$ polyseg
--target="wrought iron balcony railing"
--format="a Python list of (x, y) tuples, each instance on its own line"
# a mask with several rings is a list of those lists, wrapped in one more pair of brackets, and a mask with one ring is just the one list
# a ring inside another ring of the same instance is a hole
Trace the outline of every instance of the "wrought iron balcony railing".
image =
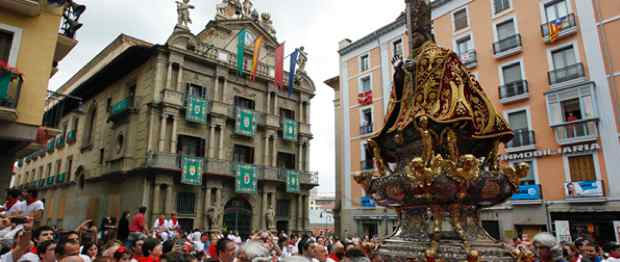
[(459, 57), (461, 61), (466, 67), (471, 68), (477, 66), (477, 53), (475, 49), (472, 49), (459, 54)]
[(517, 80), (519, 81), (515, 81), (499, 86), (499, 92), (500, 100), (509, 100), (513, 98), (520, 97), (526, 97), (528, 94), (528, 84), (527, 80)]
[(513, 131), (514, 136), (512, 140), (505, 145), (509, 148), (516, 148), (535, 145), (536, 142), (535, 137), (535, 133), (533, 130), (523, 129), (518, 129)]
[(515, 35), (507, 37), (496, 42), (493, 45), (494, 55), (499, 56), (503, 55), (503, 53), (519, 48), (522, 46), (522, 42), (521, 35), (519, 34), (515, 34)]
[(558, 33), (558, 37), (568, 32), (575, 31), (577, 28), (576, 22), (576, 18), (574, 14), (568, 14), (568, 15), (546, 23), (541, 25), (541, 33), (546, 42), (550, 42), (551, 38), (552, 28), (557, 26)]
[(562, 145), (577, 143), (596, 139), (599, 137), (598, 124), (598, 119), (588, 119), (584, 120), (580, 120), (561, 124), (553, 127), (555, 134), (557, 142)]
[(368, 134), (373, 132), (373, 124), (371, 123), (367, 123), (369, 124), (361, 125), (360, 128), (360, 135), (363, 135)]
[(553, 85), (584, 77), (585, 76), (584, 67), (582, 63), (578, 63), (548, 72), (549, 85)]
[(14, 75), (11, 73), (7, 73), (9, 74), (3, 77), (0, 77), (0, 107), (4, 107), (14, 109), (17, 107), (23, 82), (23, 78), (19, 75)]

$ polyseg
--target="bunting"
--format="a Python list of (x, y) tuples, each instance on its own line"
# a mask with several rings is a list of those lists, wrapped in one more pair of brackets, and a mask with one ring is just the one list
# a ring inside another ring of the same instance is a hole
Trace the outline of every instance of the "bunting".
[(252, 68), (251, 72), (250, 79), (254, 81), (256, 77), (259, 60), (260, 55), (260, 51), (264, 40), (263, 36), (258, 36), (260, 37), (257, 37), (254, 45), (254, 49), (252, 63)]
[(244, 27), (243, 29), (241, 29), (238, 35), (237, 50), (237, 69), (239, 76), (243, 76), (244, 74), (244, 58), (246, 39), (246, 31)]
[(295, 78), (297, 62), (299, 53), (299, 49), (297, 49), (291, 54), (290, 61), (290, 67), (288, 83), (288, 94), (289, 96), (293, 93)]
[(549, 41), (551, 42), (555, 42), (558, 38), (562, 28), (562, 19), (560, 18), (548, 23), (549, 37)]
[(283, 43), (276, 48), (275, 53), (275, 84), (278, 89), (282, 89), (284, 86), (284, 69), (283, 71), (284, 63), (284, 50), (285, 44)]

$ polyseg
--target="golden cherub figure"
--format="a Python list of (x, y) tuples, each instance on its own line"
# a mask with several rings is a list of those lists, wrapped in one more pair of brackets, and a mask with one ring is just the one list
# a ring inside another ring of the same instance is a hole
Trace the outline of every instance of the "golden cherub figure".
[(360, 172), (362, 173), (352, 175), (355, 182), (362, 186), (362, 188), (367, 192), (370, 186), (370, 183), (372, 179), (372, 174), (369, 172)]
[(425, 187), (429, 187), (432, 185), (434, 174), (432, 169), (425, 166), (425, 162), (422, 158), (416, 157), (410, 162), (407, 168), (407, 176), (416, 186), (421, 188)]
[(472, 155), (468, 154), (468, 155), (461, 156), (460, 161), (460, 167), (456, 168), (454, 175), (460, 179), (466, 181), (470, 181), (474, 179), (479, 176), (479, 171), (480, 161)]
[(432, 132), (428, 127), (428, 116), (421, 116), (418, 120), (417, 130), (421, 138), (422, 143), (423, 147), (422, 159), (424, 160), (424, 163), (429, 163), (433, 155), (433, 136)]
[(371, 149), (373, 154), (373, 157), (377, 171), (377, 175), (381, 177), (385, 175), (385, 169), (386, 167), (384, 162), (382, 158), (381, 157), (380, 149), (376, 142), (374, 140), (370, 139), (369, 141), (368, 139), (368, 145)]
[(515, 188), (515, 190), (517, 190), (520, 183), (520, 180), (528, 175), (530, 167), (527, 163), (521, 162), (522, 163), (518, 163), (515, 167), (511, 166), (504, 166), (502, 169), (503, 173), (507, 176), (511, 183)]

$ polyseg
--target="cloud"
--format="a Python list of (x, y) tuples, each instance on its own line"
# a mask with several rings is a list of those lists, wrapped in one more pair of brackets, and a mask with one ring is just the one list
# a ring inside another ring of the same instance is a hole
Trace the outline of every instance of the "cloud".
[[(320, 181), (319, 192), (335, 192), (335, 161), (333, 91), (322, 81), (337, 75), (339, 69), (338, 42), (345, 38), (358, 39), (369, 33), (394, 20), (404, 8), (404, 1), (400, 0), (385, 1), (367, 0), (255, 0), (254, 5), (260, 13), (266, 11), (271, 13), (279, 41), (286, 41), (287, 50), (304, 45), (309, 55), (307, 70), (317, 87), (316, 95), (312, 101), (311, 116), (312, 131), (314, 135), (311, 145), (310, 168), (319, 172)], [(59, 87), (122, 32), (153, 43), (164, 43), (172, 31), (176, 22), (176, 9), (174, 0), (76, 0), (80, 3), (87, 5), (87, 10), (80, 20), (84, 25), (77, 35), (80, 44), (59, 64), (60, 71), (50, 80), (50, 88), (55, 89)], [(192, 32), (197, 33), (214, 17), (216, 4), (221, 0), (194, 0), (190, 2), (197, 7), (190, 13), (193, 21), (191, 26)]]

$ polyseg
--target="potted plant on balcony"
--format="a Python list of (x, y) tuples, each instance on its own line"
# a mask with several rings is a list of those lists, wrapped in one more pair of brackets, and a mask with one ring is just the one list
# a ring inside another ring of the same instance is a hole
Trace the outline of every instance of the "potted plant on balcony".
[[(0, 106), (7, 104), (12, 105), (17, 101), (10, 101), (9, 97), (11, 84), (16, 78), (21, 83), (22, 75), (16, 68), (9, 66), (7, 62), (3, 60), (0, 60)], [(14, 91), (18, 96), (19, 88)], [(18, 82), (18, 86), (20, 85)]]

